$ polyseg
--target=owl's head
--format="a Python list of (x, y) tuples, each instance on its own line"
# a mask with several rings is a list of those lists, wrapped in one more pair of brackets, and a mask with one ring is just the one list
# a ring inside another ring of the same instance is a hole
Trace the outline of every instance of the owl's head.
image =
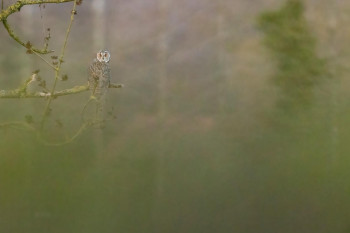
[(110, 53), (106, 50), (100, 50), (97, 54), (97, 59), (99, 62), (103, 62), (108, 63), (110, 60)]

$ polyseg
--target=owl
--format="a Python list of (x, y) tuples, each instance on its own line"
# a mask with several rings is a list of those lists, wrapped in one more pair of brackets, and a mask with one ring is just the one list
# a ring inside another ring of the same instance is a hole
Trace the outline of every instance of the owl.
[(91, 97), (97, 101), (97, 106), (96, 113), (101, 116), (101, 114), (103, 111), (104, 104), (107, 91), (110, 84), (110, 68), (109, 64), (110, 58), (110, 53), (106, 50), (100, 50), (97, 54), (95, 58), (89, 67), (89, 76), (88, 80), (89, 88), (91, 91)]
[(110, 83), (110, 68), (109, 64), (110, 58), (110, 53), (106, 50), (100, 50), (97, 54), (95, 59), (93, 61), (89, 68), (89, 87), (92, 93), (92, 96), (96, 97), (98, 99), (102, 96), (104, 95), (107, 90)]

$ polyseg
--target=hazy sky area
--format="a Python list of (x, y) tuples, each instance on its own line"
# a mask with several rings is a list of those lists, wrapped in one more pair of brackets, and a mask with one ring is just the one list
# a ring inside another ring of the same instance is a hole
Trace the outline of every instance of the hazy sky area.
[[(94, 118), (94, 102), (88, 102), (91, 91), (54, 98), (41, 134), (31, 129), (40, 129), (48, 98), (0, 99), (0, 232), (27, 233), (147, 233), (265, 233), (277, 232), (284, 233), (344, 233), (349, 231), (350, 203), (349, 163), (350, 117), (349, 79), (350, 1), (338, 0), (156, 0), (83, 0), (77, 9), (69, 36), (60, 75), (69, 78), (64, 81), (58, 80), (56, 91), (87, 84), (89, 66), (100, 49), (107, 49), (110, 53), (111, 82), (124, 85), (122, 89), (109, 88), (107, 95), (105, 128), (91, 127), (80, 133), (79, 128), (84, 122)], [(25, 6), (7, 19), (13, 30), (24, 42), (42, 49), (46, 37), (50, 34), (49, 47), (55, 52), (41, 57), (26, 53), (27, 49), (14, 41), (0, 23), (0, 90), (11, 90), (19, 87), (39, 69), (40, 83), (29, 86), (28, 91), (51, 91), (56, 72), (42, 60), (55, 61), (51, 56), (60, 56), (70, 18), (73, 2), (68, 3)], [(70, 143), (60, 146), (49, 146), (42, 142), (58, 142), (67, 140), (78, 132), (78, 136)], [(17, 1), (3, 0), (5, 9)]]

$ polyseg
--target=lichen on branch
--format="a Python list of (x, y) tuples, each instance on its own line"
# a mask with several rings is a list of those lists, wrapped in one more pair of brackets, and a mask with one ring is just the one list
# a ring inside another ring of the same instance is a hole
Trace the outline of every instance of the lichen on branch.
[[(12, 38), (18, 43), (24, 47), (27, 47), (27, 43), (25, 42), (16, 35), (7, 21), (7, 18), (12, 14), (20, 11), (21, 8), (26, 5), (31, 5), (49, 3), (55, 3), (60, 4), (58, 3), (72, 2), (76, 0), (18, 0), (17, 2), (11, 5), (6, 9), (2, 10), (0, 13), (0, 22), (1, 20), (10, 37)], [(37, 53), (41, 54), (45, 54), (53, 52), (52, 50), (48, 50), (47, 48), (47, 44), (46, 43), (43, 49), (39, 49), (31, 46), (31, 50)]]
[(6, 9), (2, 10), (0, 14), (0, 21), (6, 20), (8, 16), (16, 12), (20, 11), (21, 8), (26, 5), (36, 5), (48, 3), (57, 3), (57, 4), (69, 2), (73, 2), (75, 0), (18, 0), (17, 2), (11, 5)]
[[(48, 98), (50, 97), (55, 98), (68, 95), (76, 94), (90, 90), (89, 89), (89, 85), (87, 84), (85, 85), (77, 86), (59, 91), (55, 91), (52, 95), (50, 92), (44, 91), (28, 92), (26, 87), (22, 86), (16, 89), (12, 90), (0, 90), (0, 99), (3, 98), (8, 98), (6, 99), (13, 98)], [(111, 84), (110, 83), (109, 88), (121, 88), (124, 86), (121, 84)]]

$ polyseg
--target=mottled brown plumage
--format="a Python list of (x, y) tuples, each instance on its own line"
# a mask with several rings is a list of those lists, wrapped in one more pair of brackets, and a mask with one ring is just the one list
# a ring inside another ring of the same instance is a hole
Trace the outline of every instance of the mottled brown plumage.
[(96, 111), (98, 118), (103, 118), (103, 111), (105, 103), (106, 94), (110, 83), (110, 67), (109, 65), (110, 55), (108, 51), (104, 50), (97, 53), (97, 58), (93, 60), (93, 61), (89, 68), (89, 76), (88, 81), (91, 92), (91, 96), (96, 99), (97, 103), (97, 107)]

